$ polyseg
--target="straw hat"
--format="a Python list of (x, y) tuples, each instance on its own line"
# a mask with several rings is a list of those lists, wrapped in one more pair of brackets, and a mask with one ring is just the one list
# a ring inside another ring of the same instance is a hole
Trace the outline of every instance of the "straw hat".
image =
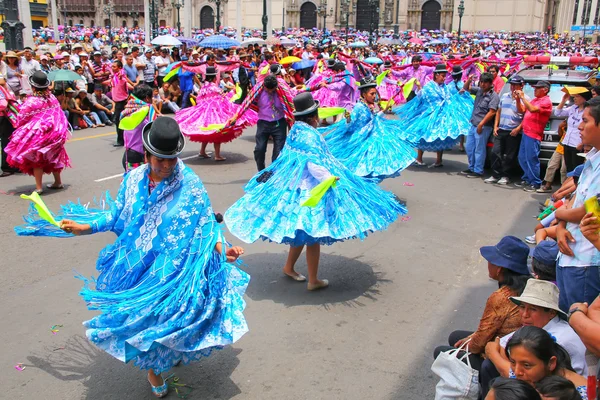
[(7, 58), (18, 58), (18, 57), (14, 51), (8, 51), (5, 56)]

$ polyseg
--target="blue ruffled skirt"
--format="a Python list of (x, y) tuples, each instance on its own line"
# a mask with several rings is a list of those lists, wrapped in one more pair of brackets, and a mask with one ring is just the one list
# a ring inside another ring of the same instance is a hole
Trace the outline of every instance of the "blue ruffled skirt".
[(375, 179), (379, 181), (397, 176), (415, 161), (416, 155), (413, 144), (401, 137), (398, 121), (391, 120), (379, 115), (374, 115), (372, 120), (353, 131), (344, 119), (329, 127), (319, 128), (332, 154), (347, 168), (358, 176)]
[[(369, 233), (385, 229), (401, 215), (407, 214), (406, 208), (398, 202), (394, 194), (383, 190), (370, 180), (359, 177), (348, 170), (327, 151), (327, 147), (317, 130), (297, 133), (306, 136), (300, 140), (311, 140), (322, 146), (317, 153), (313, 153), (314, 148), (299, 148), (290, 137), (278, 159), (270, 166), (251, 179), (245, 188), (246, 194), (228, 209), (224, 216), (225, 221), (231, 233), (246, 243), (251, 243), (259, 239), (295, 246), (317, 244), (330, 245), (336, 242), (356, 238), (364, 239)], [(331, 175), (339, 177), (337, 184), (329, 189), (315, 207), (300, 206), (311, 196), (310, 190), (315, 186), (305, 187), (306, 168), (309, 161), (314, 163), (327, 170)], [(263, 184), (259, 180), (267, 176), (271, 176)], [(297, 134), (294, 128), (290, 133), (292, 139)]]

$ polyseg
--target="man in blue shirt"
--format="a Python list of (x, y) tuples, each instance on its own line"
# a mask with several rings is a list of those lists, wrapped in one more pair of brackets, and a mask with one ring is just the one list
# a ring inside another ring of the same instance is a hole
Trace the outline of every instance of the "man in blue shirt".
[(198, 85), (200, 85), (200, 83), (197, 79), (194, 73), (189, 71), (184, 71), (183, 69), (178, 73), (180, 90), (182, 91), (182, 96), (181, 109), (186, 108), (191, 105), (190, 100), (190, 96), (193, 91), (194, 81), (197, 81)]

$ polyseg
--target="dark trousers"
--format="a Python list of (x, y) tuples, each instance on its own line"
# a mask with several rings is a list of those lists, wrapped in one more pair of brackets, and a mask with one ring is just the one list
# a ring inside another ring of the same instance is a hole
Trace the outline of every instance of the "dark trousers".
[[(454, 344), (460, 340), (465, 338), (475, 332), (469, 331), (458, 330), (453, 332), (449, 335), (448, 342), (448, 346), (438, 346), (434, 351), (434, 359), (437, 358), (440, 353), (455, 349)], [(472, 354), (468, 357), (472, 368), (479, 371), (484, 358), (477, 354)], [(462, 351), (458, 354), (461, 358), (466, 352)], [(466, 359), (462, 361), (466, 363)]]
[(254, 156), (257, 166), (258, 171), (265, 169), (265, 161), (268, 139), (272, 136), (274, 145), (273, 144), (272, 163), (276, 160), (285, 143), (287, 134), (287, 124), (285, 118), (279, 119), (281, 120), (271, 122), (263, 120), (258, 120), (257, 124), (256, 141), (256, 145), (254, 151)]
[(493, 141), (493, 146), (491, 154), (491, 167), (493, 172), (493, 176), (497, 178), (505, 177), (509, 177), (511, 172), (518, 164), (518, 157), (522, 134), (512, 137), (509, 130), (498, 129), (498, 136), (494, 136)]
[(584, 163), (585, 159), (576, 154), (580, 152), (575, 147), (563, 145), (564, 151), (564, 159), (566, 166), (567, 172), (571, 172), (578, 166)]
[(413, 91), (411, 91), (411, 92), (408, 96), (406, 100), (408, 101), (406, 102), (408, 102), (415, 98), (416, 97), (417, 97), (415, 92)]
[(7, 161), (7, 155), (5, 149), (10, 141), (10, 137), (14, 131), (14, 128), (7, 117), (0, 117), (1, 153), (1, 170), (4, 172), (12, 172), (17, 171), (9, 165)]
[(136, 151), (132, 149), (126, 149), (123, 156), (122, 161), (122, 166), (126, 172), (141, 165), (145, 163), (145, 155)]
[(482, 362), (479, 372), (480, 393), (478, 399), (481, 400), (485, 399), (489, 391), (492, 381), (496, 378), (500, 376), (500, 374), (497, 370), (493, 363), (488, 359), (487, 359)]
[(115, 102), (114, 118), (114, 122), (117, 128), (117, 143), (122, 144), (124, 144), (123, 130), (119, 128), (120, 118), (121, 120), (121, 114), (124, 109), (127, 102), (127, 100), (122, 100), (124, 101)]

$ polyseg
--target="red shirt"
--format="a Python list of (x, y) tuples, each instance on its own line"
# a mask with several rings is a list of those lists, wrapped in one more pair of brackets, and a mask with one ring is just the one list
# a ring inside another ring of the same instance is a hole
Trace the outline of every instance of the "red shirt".
[(529, 102), (540, 109), (538, 113), (531, 113), (530, 111), (526, 110), (522, 123), (523, 133), (532, 138), (541, 141), (545, 127), (549, 120), (552, 112), (553, 106), (549, 96), (545, 96), (540, 98), (537, 97)]

